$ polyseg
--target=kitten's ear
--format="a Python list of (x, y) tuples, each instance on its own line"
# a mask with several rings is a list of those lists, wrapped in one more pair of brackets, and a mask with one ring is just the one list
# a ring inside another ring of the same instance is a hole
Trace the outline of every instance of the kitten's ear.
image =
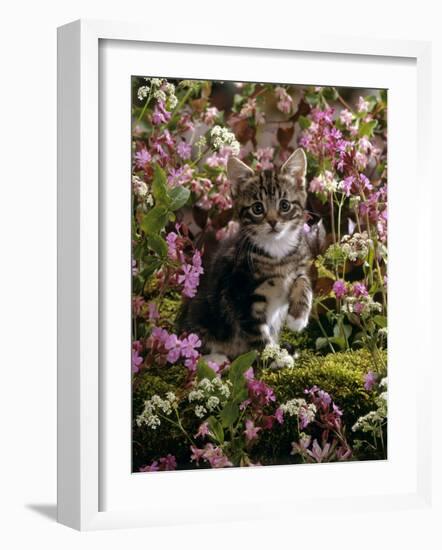
[(238, 192), (240, 183), (254, 175), (254, 171), (238, 158), (232, 156), (228, 158), (227, 169), (227, 176), (231, 183), (231, 191), (233, 196), (236, 196)]
[(281, 173), (287, 175), (294, 177), (299, 188), (305, 188), (305, 179), (307, 167), (307, 161), (305, 153), (302, 148), (299, 148), (294, 151), (281, 168)]

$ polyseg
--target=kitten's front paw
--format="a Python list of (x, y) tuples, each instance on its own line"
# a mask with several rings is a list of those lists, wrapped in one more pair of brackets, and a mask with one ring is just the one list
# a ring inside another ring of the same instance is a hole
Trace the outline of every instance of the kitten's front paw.
[(295, 318), (290, 314), (288, 314), (286, 319), (286, 323), (289, 329), (298, 332), (302, 331), (307, 325), (309, 320), (309, 314), (307, 313), (305, 314), (304, 314), (299, 317)]

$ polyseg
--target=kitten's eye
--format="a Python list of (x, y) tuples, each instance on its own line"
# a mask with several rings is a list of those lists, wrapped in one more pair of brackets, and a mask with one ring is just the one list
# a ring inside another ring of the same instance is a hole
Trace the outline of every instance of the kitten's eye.
[(258, 216), (263, 214), (264, 212), (264, 207), (262, 203), (260, 202), (255, 202), (251, 207), (253, 214), (258, 215)]
[(288, 200), (284, 199), (282, 199), (279, 203), (279, 208), (281, 212), (287, 212), (290, 210), (291, 206), (290, 202)]

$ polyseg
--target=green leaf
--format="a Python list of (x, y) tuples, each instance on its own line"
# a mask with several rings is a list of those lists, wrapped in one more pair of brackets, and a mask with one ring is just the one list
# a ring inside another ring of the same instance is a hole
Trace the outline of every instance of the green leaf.
[(169, 199), (167, 189), (167, 180), (166, 175), (163, 169), (157, 164), (155, 164), (154, 169), (154, 173), (152, 185), (152, 192), (157, 205), (168, 205)]
[(148, 236), (147, 242), (148, 246), (159, 256), (163, 259), (167, 254), (167, 244), (165, 240), (161, 236), (157, 234), (152, 234)]
[(338, 96), (338, 94), (337, 90), (333, 87), (324, 87), (322, 91), (323, 96), (326, 100), (331, 101), (336, 100)]
[(232, 401), (228, 401), (222, 410), (220, 414), (221, 422), (222, 422), (222, 426), (226, 428), (232, 425), (236, 421), (239, 416), (239, 405)]
[(341, 323), (343, 324), (336, 324), (333, 329), (334, 336), (337, 337), (343, 337), (342, 332), (343, 330), (348, 340), (352, 332), (352, 326)]
[(360, 137), (364, 136), (371, 137), (373, 136), (374, 129), (375, 129), (378, 123), (377, 120), (374, 120), (366, 122), (362, 122), (359, 127), (359, 135)]
[(385, 316), (381, 315), (377, 315), (373, 317), (373, 321), (380, 327), (382, 328), (386, 328), (387, 326), (387, 319)]
[(298, 120), (298, 121), (300, 128), (304, 130), (310, 127), (311, 123), (310, 119), (302, 115), (301, 115)]
[(340, 336), (339, 337), (335, 336), (333, 337), (331, 337), (328, 339), (332, 344), (336, 344), (340, 349), (344, 349), (346, 347), (346, 343), (344, 338)]
[(213, 379), (216, 375), (215, 371), (208, 366), (208, 365), (203, 359), (199, 359), (198, 363), (197, 364), (197, 378), (199, 381), (205, 378), (208, 378), (209, 380)]
[(140, 276), (142, 279), (147, 280), (161, 265), (161, 260), (153, 256), (148, 256), (150, 257), (145, 258), (143, 262), (144, 264), (144, 269), (141, 271)]
[(315, 345), (317, 351), (318, 349), (318, 351), (324, 348), (328, 345), (328, 338), (324, 337), (318, 337), (316, 340)]
[(233, 385), (242, 383), (246, 384), (245, 383), (244, 373), (248, 370), (255, 360), (257, 355), (256, 351), (252, 350), (253, 351), (248, 352), (237, 357), (231, 364), (229, 370), (229, 378)]
[(225, 443), (224, 442), (224, 431), (222, 423), (212, 416), (210, 416), (207, 420), (210, 432), (212, 433), (214, 438), (221, 444)]
[(190, 196), (190, 190), (184, 187), (174, 187), (169, 193), (169, 206), (170, 210), (174, 211), (180, 208), (185, 205), (188, 200)]
[(141, 227), (146, 234), (150, 235), (154, 234), (158, 234), (165, 226), (168, 220), (168, 212), (166, 207), (160, 206), (156, 206), (147, 213), (143, 218), (141, 223)]
[(311, 105), (316, 106), (319, 102), (319, 96), (317, 92), (306, 92), (304, 97), (307, 102)]

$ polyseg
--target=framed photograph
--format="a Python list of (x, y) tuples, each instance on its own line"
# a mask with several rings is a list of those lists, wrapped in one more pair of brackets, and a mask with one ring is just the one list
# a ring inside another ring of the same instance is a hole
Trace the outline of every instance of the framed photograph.
[[(430, 497), (429, 459), (421, 442), (428, 438), (424, 389), (415, 381), (415, 365), (424, 379), (431, 373), (425, 310), (430, 308), (430, 247), (421, 245), (429, 223), (424, 204), (431, 199), (428, 172), (430, 46), (426, 43), (334, 38), (308, 40), (300, 35), (263, 46), (251, 37), (188, 41), (181, 31), (167, 41), (158, 31), (128, 24), (77, 21), (59, 29), (58, 87), (59, 213), (58, 521), (80, 530), (287, 516), (306, 512), (306, 503), (314, 503), (315, 513), (323, 513), (338, 500), (342, 510), (425, 506)], [(413, 323), (413, 343), (406, 342)]]

